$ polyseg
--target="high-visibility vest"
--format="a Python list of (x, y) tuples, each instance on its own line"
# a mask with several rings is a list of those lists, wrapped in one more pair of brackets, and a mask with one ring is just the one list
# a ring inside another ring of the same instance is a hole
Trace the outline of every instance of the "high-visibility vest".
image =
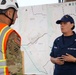
[[(8, 72), (8, 68), (6, 64), (6, 48), (7, 44), (6, 46), (7, 42), (9, 36), (14, 30), (9, 27), (8, 25), (1, 23), (0, 24), (0, 75), (10, 75), (9, 70)], [(16, 33), (17, 33), (17, 32), (16, 31)]]

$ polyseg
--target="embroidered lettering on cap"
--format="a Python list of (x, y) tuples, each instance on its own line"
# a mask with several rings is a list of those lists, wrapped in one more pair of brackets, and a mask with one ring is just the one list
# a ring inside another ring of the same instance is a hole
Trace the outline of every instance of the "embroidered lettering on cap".
[(68, 16), (66, 16), (64, 17), (68, 18)]

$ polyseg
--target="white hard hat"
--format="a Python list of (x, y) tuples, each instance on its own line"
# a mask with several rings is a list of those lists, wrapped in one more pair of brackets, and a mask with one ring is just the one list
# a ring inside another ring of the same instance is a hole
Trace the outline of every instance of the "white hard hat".
[(7, 9), (11, 7), (17, 10), (18, 10), (18, 5), (16, 0), (0, 0), (0, 9), (3, 9), (1, 10), (6, 9)]

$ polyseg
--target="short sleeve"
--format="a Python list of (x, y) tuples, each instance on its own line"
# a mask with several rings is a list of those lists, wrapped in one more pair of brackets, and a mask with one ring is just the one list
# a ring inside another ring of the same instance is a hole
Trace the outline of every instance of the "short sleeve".
[(57, 39), (56, 39), (53, 44), (53, 48), (52, 46), (50, 54), (51, 57), (55, 57), (55, 52), (54, 54), (56, 47), (57, 49)]
[(12, 74), (15, 73), (22, 73), (22, 57), (21, 53), (20, 46), (21, 41), (19, 36), (14, 32), (12, 32), (9, 37), (7, 43), (6, 57), (7, 60), (6, 63), (9, 69), (9, 70)]

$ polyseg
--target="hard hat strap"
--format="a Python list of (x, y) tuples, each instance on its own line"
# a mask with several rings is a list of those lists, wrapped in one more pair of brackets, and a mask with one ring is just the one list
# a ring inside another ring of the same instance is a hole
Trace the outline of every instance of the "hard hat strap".
[(14, 12), (12, 18), (11, 20), (10, 18), (11, 22), (9, 25), (10, 26), (11, 26), (13, 21), (14, 21), (14, 17), (15, 13), (16, 10), (14, 8)]
[[(12, 21), (11, 22), (9, 25), (10, 27), (12, 24), (12, 23), (14, 20), (15, 11), (17, 10), (13, 9), (14, 10), (12, 18), (8, 17), (5, 13), (1, 13), (3, 14)], [(8, 9), (7, 8), (7, 10), (8, 10)]]

